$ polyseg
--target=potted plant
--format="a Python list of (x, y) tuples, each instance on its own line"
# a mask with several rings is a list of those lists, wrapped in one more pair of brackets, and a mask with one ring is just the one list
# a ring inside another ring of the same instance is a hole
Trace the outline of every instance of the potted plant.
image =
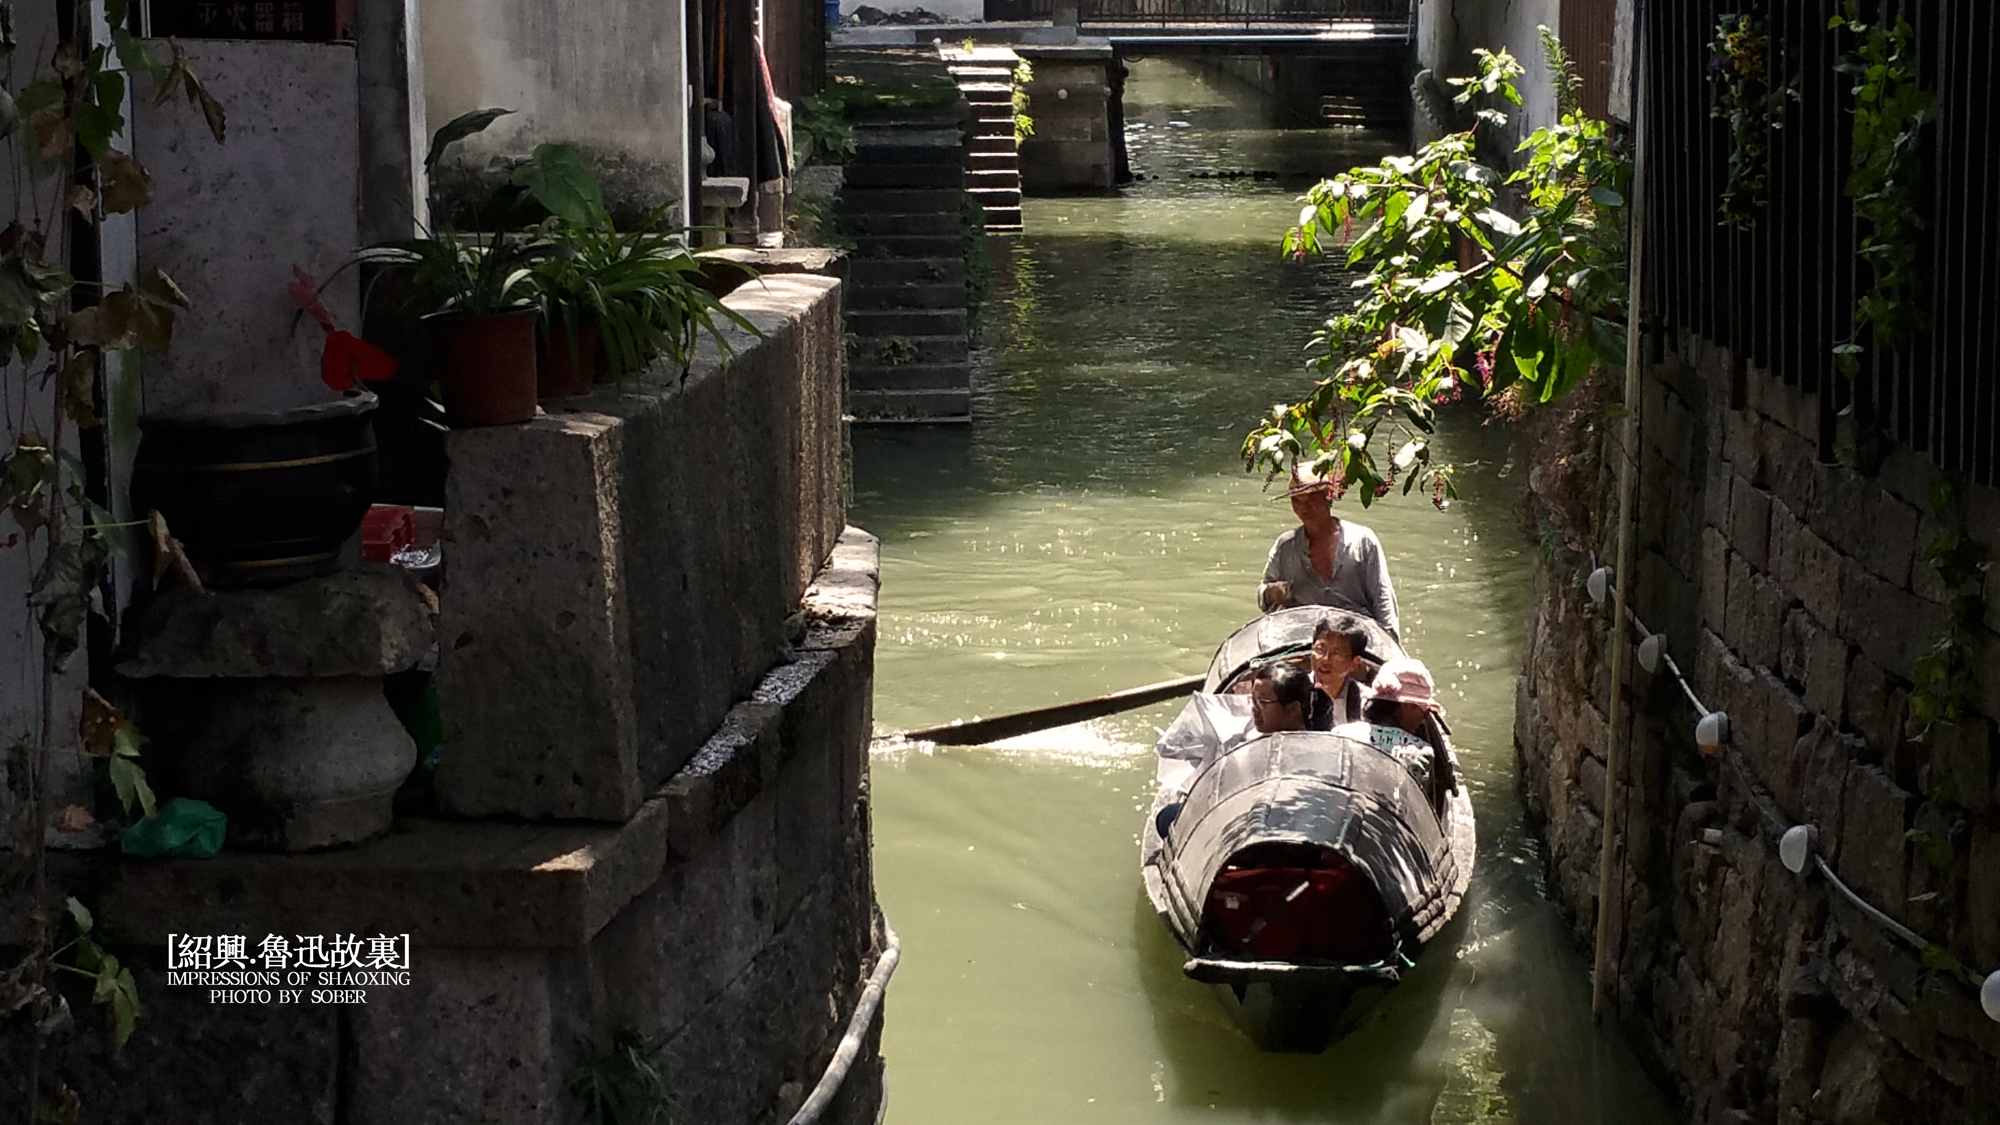
[(426, 237), (391, 241), (363, 251), (361, 261), (408, 270), (414, 285), (435, 308), (426, 318), (438, 366), (438, 384), (445, 405), (458, 424), (472, 426), (523, 422), (535, 416), (537, 395), (536, 324), (538, 309), (527, 281), (535, 264), (549, 252), (546, 241), (535, 235), (498, 234), (477, 238), (441, 228)]
[(575, 394), (587, 391), (592, 358), (612, 378), (636, 373), (657, 356), (665, 355), (684, 375), (699, 331), (706, 330), (726, 349), (717, 320), (726, 320), (754, 333), (757, 329), (700, 285), (701, 263), (681, 239), (660, 229), (666, 208), (655, 210), (633, 230), (619, 230), (604, 203), (601, 186), (573, 145), (544, 143), (512, 177), (512, 183), (551, 213), (541, 229), (549, 248), (532, 269), (530, 282), (544, 314), (544, 394)]

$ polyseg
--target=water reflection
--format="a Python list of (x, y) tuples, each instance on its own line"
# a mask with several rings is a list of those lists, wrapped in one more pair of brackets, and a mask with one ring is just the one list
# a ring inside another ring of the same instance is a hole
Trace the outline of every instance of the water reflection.
[[(1503, 436), (1461, 411), (1441, 427), (1446, 456), (1485, 462), (1449, 514), (1402, 500), (1342, 513), (1374, 527), (1390, 556), (1410, 649), (1431, 664), (1455, 728), (1480, 820), (1480, 866), (1459, 923), (1458, 956), (1428, 957), (1354, 1035), (1316, 1057), (1264, 1056), (1234, 1028), (1207, 988), (1182, 977), (1176, 948), (1145, 904), (1138, 877), (1138, 831), (1151, 794), (1150, 740), (1171, 715), (1168, 705), (976, 749), (886, 749), (873, 762), (878, 887), (906, 951), (888, 1000), (890, 1120), (897, 1125), (1020, 1121), (1667, 1122), (1674, 1114), (1621, 1048), (1600, 1039), (1589, 1019), (1587, 973), (1539, 890), (1540, 859), (1522, 824), (1511, 747), (1512, 708), (1530, 553), (1515, 525)], [(1127, 92), (1134, 166), (1150, 177), (1116, 199), (1030, 200), (1027, 237), (994, 244), (1001, 271), (972, 427), (858, 428), (854, 522), (883, 536), (884, 582), (877, 659), (876, 721), (885, 732), (1044, 705), (1200, 671), (1218, 643), (1250, 614), (1266, 547), (1291, 516), (1240, 464), (1240, 436), (1268, 406), (1309, 386), (1302, 345), (1345, 283), (1331, 268), (1281, 262), (1275, 244), (1310, 176), (1379, 156), (1387, 142), (1355, 133), (1272, 129), (1254, 100), (1158, 63), (1141, 63)], [(1213, 180), (1189, 174), (1218, 168), (1273, 169), (1278, 178)]]

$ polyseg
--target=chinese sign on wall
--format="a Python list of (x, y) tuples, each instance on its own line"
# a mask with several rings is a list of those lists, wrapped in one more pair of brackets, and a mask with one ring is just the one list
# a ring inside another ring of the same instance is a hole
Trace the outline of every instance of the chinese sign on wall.
[(146, 34), (158, 38), (330, 41), (349, 37), (343, 25), (341, 0), (149, 0)]

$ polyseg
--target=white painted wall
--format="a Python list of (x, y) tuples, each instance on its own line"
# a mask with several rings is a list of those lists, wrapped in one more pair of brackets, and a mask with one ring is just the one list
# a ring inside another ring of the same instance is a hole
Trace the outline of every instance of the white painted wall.
[(655, 204), (688, 197), (685, 133), (690, 94), (685, 65), (684, 11), (679, 1), (604, 0), (596, 3), (551, 3), (546, 0), (422, 0), (421, 31), (427, 115), (432, 129), (469, 110), (498, 106), (518, 111), (456, 149), (456, 159), (478, 166), (497, 157), (527, 154), (538, 142), (572, 142), (589, 152), (615, 154), (617, 168), (598, 167), (614, 191), (640, 180)]
[[(192, 64), (228, 114), (228, 141), (218, 146), (195, 107), (177, 98), (158, 108), (142, 98), (133, 116), (137, 155), (155, 179), (155, 202), (138, 212), (138, 250), (141, 268), (162, 268), (185, 290), (193, 306), (179, 315), (172, 348), (144, 359), (144, 401), (147, 412), (222, 412), (278, 410), (333, 398), (318, 374), (324, 335), (311, 321), (299, 321), (286, 291), (295, 264), (324, 285), (350, 260), (358, 244), (359, 161), (358, 70), (353, 46), (346, 44), (199, 41), (186, 44)], [(322, 294), (339, 322), (352, 331), (359, 325), (357, 273), (350, 268)]]
[(1537, 25), (1560, 29), (1560, 0), (1421, 0), (1418, 56), (1421, 65), (1432, 69), (1440, 83), (1449, 78), (1471, 76), (1478, 71), (1472, 50), (1507, 48), (1527, 71), (1517, 83), (1525, 103), (1521, 107), (1499, 106), (1510, 114), (1509, 149), (1536, 129), (1555, 122), (1554, 88), (1548, 79)]

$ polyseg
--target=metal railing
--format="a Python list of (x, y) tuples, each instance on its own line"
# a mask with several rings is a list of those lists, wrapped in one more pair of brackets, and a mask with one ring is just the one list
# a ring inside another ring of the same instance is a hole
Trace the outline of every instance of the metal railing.
[(1403, 25), (1413, 22), (1413, 0), (986, 0), (985, 15), (988, 20), (1055, 20), (1059, 12), (1074, 9), (1081, 24), (1151, 23), (1228, 24), (1324, 24), (1375, 22)]

